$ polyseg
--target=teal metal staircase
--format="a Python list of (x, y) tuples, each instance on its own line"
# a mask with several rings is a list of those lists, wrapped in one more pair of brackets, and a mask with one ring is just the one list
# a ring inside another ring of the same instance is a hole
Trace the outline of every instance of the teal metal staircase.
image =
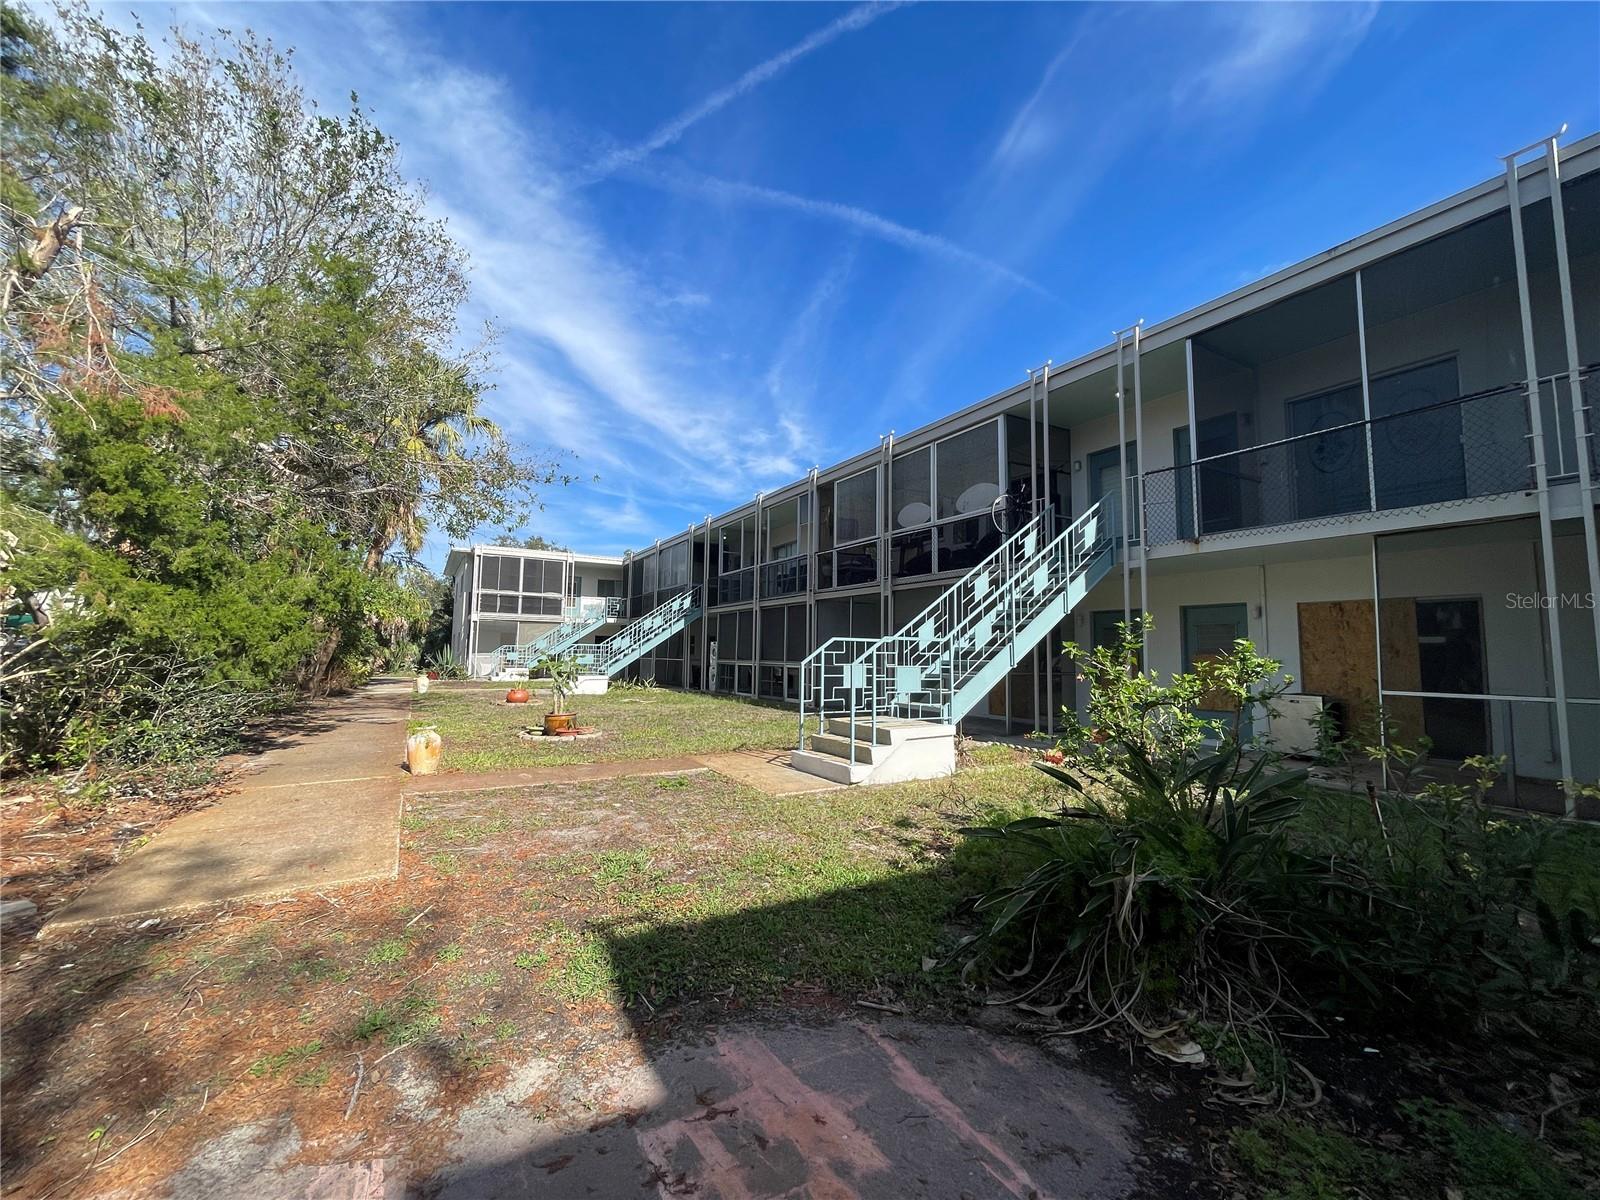
[(502, 646), (495, 653), (493, 672), (517, 668), (533, 669), (544, 658), (562, 654), (608, 623), (620, 620), (624, 611), (622, 598), (614, 597), (566, 608), (561, 623), (530, 643), (514, 646)]
[(947, 589), (940, 598), (895, 633), (877, 640), (834, 638), (817, 649), (802, 665), (799, 746), (804, 750), (808, 717), (815, 719), (817, 735), (824, 732), (829, 719), (848, 718), (853, 764), (857, 739), (870, 735), (868, 745), (878, 743), (880, 719), (919, 720), (950, 725), (960, 720), (1068, 614), (1109, 571), (1119, 553), (1115, 506), (1102, 500), (1056, 535), (1052, 510), (1043, 511)]
[(680, 632), (701, 615), (698, 591), (691, 589), (679, 594), (650, 612), (631, 622), (614, 637), (602, 643), (577, 645), (571, 651), (583, 673), (597, 675), (614, 675), (675, 634)]

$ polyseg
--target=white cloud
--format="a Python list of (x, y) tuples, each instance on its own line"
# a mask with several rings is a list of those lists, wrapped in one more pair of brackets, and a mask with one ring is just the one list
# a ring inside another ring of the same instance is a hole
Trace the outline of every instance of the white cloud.
[(1010, 267), (975, 252), (943, 236), (914, 229), (860, 207), (800, 195), (747, 182), (728, 180), (700, 174), (679, 166), (669, 170), (635, 170), (630, 177), (680, 191), (694, 192), (722, 202), (751, 204), (790, 211), (847, 227), (892, 245), (974, 269), (1042, 296), (1050, 296), (1048, 290)]
[(897, 0), (886, 3), (862, 4), (788, 48), (748, 70), (732, 84), (717, 90), (659, 127), (641, 142), (611, 151), (579, 173), (571, 182), (579, 186), (595, 182), (642, 161), (652, 154), (677, 142), (694, 126), (784, 72), (799, 60), (821, 49), (845, 34), (863, 29), (881, 16), (903, 5)]
[(1171, 92), (1172, 110), (1194, 121), (1236, 112), (1291, 82), (1304, 93), (1318, 89), (1364, 40), (1377, 14), (1377, 3), (1262, 3), (1223, 6), (1215, 10), (1221, 19), (1221, 52), (1196, 55), (1194, 66), (1175, 80)]

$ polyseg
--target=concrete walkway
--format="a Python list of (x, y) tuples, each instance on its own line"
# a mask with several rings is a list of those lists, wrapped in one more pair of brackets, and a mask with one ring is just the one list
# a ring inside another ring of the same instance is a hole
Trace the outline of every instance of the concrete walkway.
[(233, 791), (214, 806), (173, 820), (146, 846), (104, 874), (44, 926), (41, 937), (82, 925), (191, 909), (225, 901), (283, 895), (396, 874), (405, 735), (411, 687), (407, 682), (379, 681), (349, 695), (313, 704), (270, 733), (271, 747), (244, 762)]

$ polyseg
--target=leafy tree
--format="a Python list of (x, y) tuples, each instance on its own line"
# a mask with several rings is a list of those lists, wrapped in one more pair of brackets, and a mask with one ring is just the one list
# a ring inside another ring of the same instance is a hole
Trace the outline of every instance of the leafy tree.
[(128, 698), (140, 680), (179, 674), (249, 694), (320, 691), (412, 657), (437, 604), (437, 586), (411, 560), (431, 527), (461, 539), (483, 524), (518, 524), (537, 507), (539, 490), (567, 479), (558, 459), (521, 454), (481, 410), (492, 330), (468, 343), (457, 320), (466, 296), (465, 254), (399, 171), (396, 148), (351, 98), (345, 112), (323, 113), (295, 81), (286, 53), (248, 33), (196, 39), (175, 28), (159, 44), (117, 32), (79, 5), (58, 7), (50, 26), (9, 4), (0, 13), (0, 102), (7, 116), (0, 193), (12, 254), (0, 298), (0, 524), (15, 532), (0, 601), (35, 615), (32, 638), (0, 656), (7, 693), (0, 715), (32, 729), (31, 761), (88, 761), (114, 745), (124, 757), (150, 745), (106, 734), (116, 718), (97, 697), (116, 695), (127, 711), (169, 711)]
[(520, 538), (510, 534), (504, 534), (496, 537), (493, 542), (494, 545), (546, 551), (568, 552), (570, 548), (556, 543), (540, 535), (529, 535)]

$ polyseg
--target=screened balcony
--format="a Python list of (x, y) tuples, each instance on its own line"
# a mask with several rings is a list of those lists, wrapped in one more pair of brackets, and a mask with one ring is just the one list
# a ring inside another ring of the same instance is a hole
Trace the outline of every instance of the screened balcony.
[[(1502, 211), (1198, 334), (1190, 342), (1190, 410), (1194, 424), (1174, 430), (1174, 466), (1144, 474), (1144, 502), (1150, 546), (1271, 528), (1347, 522), (1360, 514), (1434, 508), (1535, 489), (1535, 413), (1529, 410), (1527, 360), (1510, 215)], [(1539, 447), (1549, 480), (1575, 476), (1581, 453), (1600, 463), (1600, 447), (1574, 417), (1554, 250), (1536, 205), (1528, 206), (1528, 270), (1532, 341), (1537, 350)], [(1595, 334), (1584, 325), (1593, 301), (1584, 295), (1600, 273), (1600, 192), (1569, 188), (1567, 213), (1578, 330), (1576, 367), (1583, 396), (1594, 397)]]
[[(1357, 514), (1441, 506), (1532, 489), (1535, 485), (1525, 390), (1507, 386), (1474, 395), (1438, 400), (1369, 421), (1351, 421), (1279, 441), (1145, 474), (1146, 526), (1151, 547), (1202, 536), (1235, 534), (1281, 526), (1335, 523)], [(1417, 388), (1431, 371), (1442, 388), (1444, 375), (1434, 368), (1418, 368)]]

